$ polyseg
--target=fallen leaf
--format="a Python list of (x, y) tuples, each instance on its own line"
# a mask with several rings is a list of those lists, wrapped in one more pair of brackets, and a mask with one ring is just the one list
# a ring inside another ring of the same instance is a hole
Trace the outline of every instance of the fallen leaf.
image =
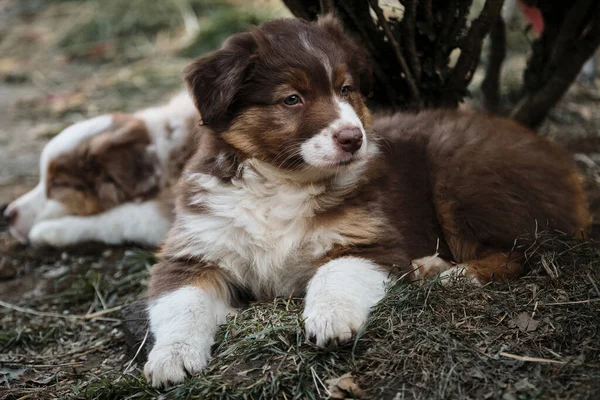
[(522, 312), (508, 322), (509, 327), (513, 328), (516, 327), (522, 332), (530, 332), (535, 331), (538, 327), (541, 321), (533, 319), (527, 312)]
[(348, 397), (355, 398), (361, 398), (364, 394), (362, 390), (355, 381), (357, 379), (350, 373), (346, 373), (340, 377), (327, 380), (329, 394), (330, 398), (337, 399), (344, 399)]

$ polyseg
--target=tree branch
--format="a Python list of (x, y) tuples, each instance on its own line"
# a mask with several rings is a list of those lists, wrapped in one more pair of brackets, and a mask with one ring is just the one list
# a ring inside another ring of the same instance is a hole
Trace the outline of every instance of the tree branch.
[(394, 51), (396, 57), (400, 65), (413, 97), (420, 107), (421, 103), (421, 99), (420, 92), (403, 56), (399, 44), (395, 38), (392, 31), (379, 5), (377, 0), (368, 0), (377, 17), (378, 21), (384, 30), (386, 36)]
[(481, 88), (484, 100), (484, 104), (487, 110), (493, 113), (501, 113), (500, 94), (500, 82), (502, 65), (506, 55), (506, 37), (505, 24), (502, 16), (499, 16), (491, 30), (490, 35), (490, 47), (485, 77), (482, 83)]
[(406, 0), (404, 15), (402, 21), (402, 25), (404, 33), (403, 37), (403, 41), (411, 68), (417, 82), (421, 80), (421, 66), (416, 47), (415, 36), (417, 1), (413, 0)]
[(346, 1), (342, 1), (340, 4), (343, 10), (350, 19), (361, 36), (363, 44), (367, 47), (371, 61), (371, 65), (373, 69), (374, 74), (380, 82), (382, 82), (390, 103), (394, 108), (397, 104), (397, 95), (389, 78), (376, 60), (375, 57), (377, 50), (374, 46), (374, 37), (370, 37), (365, 28), (366, 23), (365, 19), (361, 20), (355, 15), (354, 11)]
[(561, 98), (578, 75), (584, 63), (593, 55), (600, 44), (600, 4), (594, 4), (592, 16), (594, 15), (580, 31), (584, 34), (576, 41), (572, 42), (572, 46), (568, 50), (569, 57), (561, 58), (550, 77), (544, 81), (542, 86), (536, 91), (525, 96), (513, 110), (511, 117), (524, 125), (534, 129), (541, 124), (549, 111)]
[(484, 7), (479, 16), (472, 23), (467, 34), (460, 45), (461, 53), (457, 62), (448, 80), (448, 86), (454, 89), (463, 88), (467, 86), (471, 79), (480, 57), (483, 40), (498, 17), (500, 13), (504, 0), (486, 0)]

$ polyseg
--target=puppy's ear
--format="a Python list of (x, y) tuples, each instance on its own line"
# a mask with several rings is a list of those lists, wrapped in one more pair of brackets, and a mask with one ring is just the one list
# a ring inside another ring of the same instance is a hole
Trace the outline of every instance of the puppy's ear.
[(240, 33), (230, 37), (224, 44), (222, 48), (206, 56), (199, 58), (185, 69), (185, 79), (189, 90), (204, 123), (216, 121), (225, 116), (235, 96), (242, 85), (252, 58), (257, 49), (257, 44), (251, 33)]
[(358, 43), (349, 35), (345, 32), (341, 21), (333, 14), (330, 13), (319, 17), (316, 22), (317, 26), (325, 31), (335, 38), (338, 43), (342, 44), (346, 51), (351, 57), (349, 65), (352, 71), (359, 79), (359, 91), (366, 97), (370, 96), (373, 82), (369, 56), (365, 47)]

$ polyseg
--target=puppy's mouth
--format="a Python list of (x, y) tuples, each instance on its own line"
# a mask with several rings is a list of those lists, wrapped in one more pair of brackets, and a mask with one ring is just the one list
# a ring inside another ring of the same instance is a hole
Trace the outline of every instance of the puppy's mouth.
[(337, 169), (350, 166), (361, 160), (363, 158), (361, 154), (357, 153), (353, 154), (344, 153), (332, 155), (318, 159), (304, 160), (307, 165), (313, 168), (326, 169)]

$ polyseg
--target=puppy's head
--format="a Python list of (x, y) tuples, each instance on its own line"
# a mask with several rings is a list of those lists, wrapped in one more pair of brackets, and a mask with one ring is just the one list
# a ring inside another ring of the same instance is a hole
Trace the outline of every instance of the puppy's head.
[(40, 159), (40, 182), (33, 190), (17, 199), (6, 208), (5, 215), (9, 222), (11, 232), (20, 242), (26, 242), (30, 230), (35, 223), (68, 215), (86, 216), (99, 213), (124, 202), (147, 196), (157, 191), (162, 177), (157, 158), (152, 149), (149, 135), (143, 121), (131, 115), (107, 115), (76, 124), (66, 129), (46, 145)]
[(204, 122), (243, 157), (259, 159), (281, 169), (303, 171), (308, 170), (332, 173), (367, 156), (371, 116), (364, 102), (371, 89), (371, 75), (366, 55), (343, 31), (338, 21), (330, 15), (314, 23), (293, 19), (270, 21), (247, 33), (235, 34), (217, 51), (199, 59), (189, 66), (186, 73), (186, 81)]

